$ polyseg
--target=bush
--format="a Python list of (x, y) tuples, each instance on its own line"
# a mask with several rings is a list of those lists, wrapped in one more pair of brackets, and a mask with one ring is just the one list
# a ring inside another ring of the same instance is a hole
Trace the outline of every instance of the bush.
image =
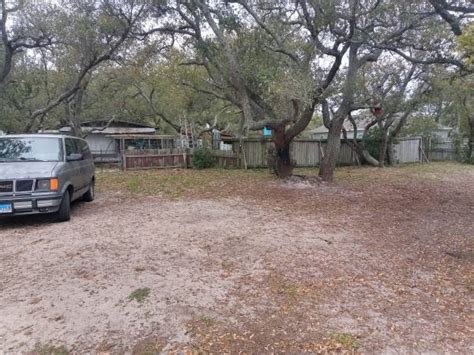
[(214, 166), (215, 164), (215, 158), (213, 155), (211, 150), (205, 147), (199, 147), (201, 148), (196, 148), (193, 153), (193, 167), (197, 169), (201, 169), (210, 168)]
[(462, 163), (470, 164), (474, 164), (474, 155), (473, 155), (469, 145), (470, 143), (465, 141), (467, 140), (463, 135), (458, 133), (454, 133), (453, 135), (452, 133), (452, 138), (454, 150), (458, 160)]
[(363, 144), (372, 157), (376, 159), (380, 158), (379, 157), (380, 148), (382, 139), (382, 133), (379, 127), (373, 127), (373, 128), (369, 130), (364, 138)]
[[(363, 143), (366, 149), (370, 154), (370, 155), (376, 159), (379, 159), (380, 151), (382, 147), (382, 142), (383, 130), (378, 127), (374, 127), (369, 130), (364, 138)], [(390, 150), (390, 142), (393, 146), (398, 143), (398, 139), (394, 138), (388, 142), (387, 150)]]

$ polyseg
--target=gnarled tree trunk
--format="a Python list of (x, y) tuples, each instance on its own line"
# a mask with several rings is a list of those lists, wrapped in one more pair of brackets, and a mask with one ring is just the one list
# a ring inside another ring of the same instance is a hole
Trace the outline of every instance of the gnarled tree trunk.
[(373, 157), (372, 156), (367, 149), (363, 148), (360, 153), (361, 158), (368, 164), (375, 167), (379, 166), (379, 161)]
[(474, 116), (469, 116), (467, 121), (468, 121), (469, 130), (468, 145), (466, 151), (466, 155), (467, 161), (471, 163), (474, 162)]
[(387, 161), (389, 165), (395, 165), (396, 163), (394, 153), (395, 153), (394, 150), (393, 140), (389, 137), (387, 151)]
[(272, 135), (274, 146), (272, 161), (272, 169), (276, 175), (280, 178), (285, 178), (289, 177), (292, 173), (296, 165), (295, 161), (291, 159), (290, 150), (290, 140), (285, 131), (284, 127), (272, 130)]
[(341, 141), (340, 137), (342, 129), (343, 123), (343, 119), (337, 119), (335, 118), (329, 128), (328, 134), (328, 138), (326, 148), (324, 151), (324, 155), (321, 160), (320, 170), (319, 175), (324, 181), (333, 181), (333, 173), (335, 169), (336, 164), (340, 149)]
[(379, 154), (379, 162), (378, 166), (382, 168), (385, 166), (385, 162), (387, 154), (388, 143), (389, 139), (387, 130), (384, 128), (382, 128), (382, 134), (380, 147)]

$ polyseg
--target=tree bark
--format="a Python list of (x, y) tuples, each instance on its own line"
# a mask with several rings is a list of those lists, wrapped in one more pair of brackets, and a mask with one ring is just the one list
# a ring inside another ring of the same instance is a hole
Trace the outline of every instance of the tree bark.
[(387, 149), (387, 160), (388, 164), (392, 166), (395, 165), (394, 149), (393, 144), (393, 140), (389, 137)]
[(274, 165), (273, 169), (276, 175), (280, 178), (285, 178), (290, 177), (296, 165), (294, 161), (291, 159), (290, 150), (290, 141), (288, 138), (284, 127), (280, 128), (274, 129), (272, 131), (272, 136), (275, 149), (274, 156)]
[(373, 121), (366, 126), (364, 130), (362, 143), (357, 142), (357, 136), (358, 132), (357, 125), (355, 121), (349, 112), (348, 118), (352, 125), (354, 131), (352, 140), (348, 140), (346, 131), (344, 128), (342, 129), (344, 140), (359, 157), (359, 161), (364, 161), (368, 164), (372, 166), (378, 166), (379, 162), (373, 157), (365, 147), (364, 140), (367, 134), (369, 129), (375, 124), (376, 124), (376, 120)]
[(13, 52), (13, 48), (11, 47), (7, 32), (7, 27), (6, 23), (8, 14), (5, 0), (0, 1), (1, 8), (0, 29), (1, 34), (2, 46), (4, 51), (3, 55), (2, 66), (0, 69), (0, 91), (2, 91), (6, 85), (7, 79), (12, 68)]
[(379, 167), (382, 168), (384, 167), (387, 154), (388, 140), (389, 140), (388, 133), (385, 127), (382, 130), (382, 134), (380, 146), (379, 155)]
[(379, 161), (372, 156), (365, 148), (363, 148), (360, 155), (363, 159), (364, 161), (370, 165), (375, 167), (380, 166), (380, 165)]
[[(334, 172), (337, 159), (339, 154), (341, 141), (340, 137), (342, 130), (344, 121), (351, 111), (356, 87), (356, 82), (358, 71), (366, 62), (376, 60), (374, 56), (378, 57), (381, 53), (367, 55), (360, 59), (357, 57), (360, 43), (351, 43), (349, 50), (348, 63), (348, 68), (346, 76), (342, 95), (343, 99), (331, 122), (329, 127), (327, 147), (324, 157), (321, 162), (319, 176), (325, 181), (333, 181)], [(323, 102), (323, 121), (329, 122), (329, 117), (324, 117), (328, 115), (328, 110), (324, 108), (327, 104)]]
[(469, 116), (467, 121), (468, 121), (469, 130), (468, 147), (467, 145), (466, 155), (467, 161), (470, 163), (474, 163), (474, 116)]
[(361, 161), (365, 162), (370, 165), (375, 167), (379, 166), (379, 161), (373, 157), (372, 156), (362, 143), (357, 142), (356, 140), (350, 141), (345, 138), (345, 142), (350, 146), (354, 153), (358, 155), (360, 160)]
[(333, 177), (337, 159), (340, 149), (341, 141), (340, 137), (343, 125), (343, 119), (339, 118), (334, 118), (333, 122), (329, 128), (328, 135), (327, 145), (324, 153), (324, 157), (321, 161), (320, 171), (319, 174), (322, 179), (329, 182), (333, 181)]

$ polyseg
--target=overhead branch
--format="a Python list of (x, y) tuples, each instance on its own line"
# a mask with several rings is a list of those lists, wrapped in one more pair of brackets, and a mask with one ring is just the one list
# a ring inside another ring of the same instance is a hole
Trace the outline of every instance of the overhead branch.
[(294, 63), (300, 64), (300, 60), (295, 54), (291, 52), (286, 49), (281, 38), (273, 31), (266, 24), (258, 15), (248, 3), (246, 0), (240, 0), (236, 1), (230, 1), (228, 2), (236, 3), (240, 4), (252, 17), (259, 26), (272, 38), (276, 45), (276, 48), (272, 48), (273, 51), (283, 54), (289, 57)]
[(159, 117), (169, 125), (177, 132), (180, 133), (181, 131), (181, 126), (176, 124), (170, 119), (161, 111), (157, 109), (154, 103), (153, 97), (155, 92), (155, 91), (154, 87), (147, 96), (145, 92), (144, 91), (139, 85), (135, 84), (133, 86), (137, 89), (137, 93), (143, 98), (150, 108), (154, 114), (154, 115)]
[(474, 6), (460, 6), (449, 4), (444, 0), (429, 0), (430, 4), (432, 5), (436, 12), (442, 19), (448, 23), (451, 28), (452, 32), (457, 36), (462, 35), (462, 30), (460, 21), (460, 17), (455, 16), (453, 13), (454, 12), (460, 13), (461, 15), (470, 14), (474, 14)]
[(93, 56), (85, 66), (81, 69), (72, 86), (59, 95), (43, 108), (33, 111), (29, 118), (34, 121), (39, 116), (44, 114), (50, 111), (75, 94), (81, 88), (84, 78), (102, 63), (110, 60), (119, 49), (129, 36), (130, 32), (138, 20), (145, 6), (142, 5), (135, 16), (122, 18), (127, 25), (123, 30), (118, 39), (102, 54), (98, 56)]
[(446, 64), (455, 66), (461, 69), (467, 70), (466, 66), (462, 61), (452, 58), (438, 56), (434, 58), (419, 59), (405, 53), (401, 50), (395, 47), (391, 46), (381, 46), (378, 48), (387, 50), (397, 54), (406, 60), (412, 63), (425, 65), (440, 64)]

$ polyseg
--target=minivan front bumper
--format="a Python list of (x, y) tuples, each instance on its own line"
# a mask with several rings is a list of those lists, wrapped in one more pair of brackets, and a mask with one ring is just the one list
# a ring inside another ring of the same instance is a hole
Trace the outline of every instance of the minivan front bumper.
[(49, 193), (45, 194), (35, 194), (15, 196), (0, 196), (0, 205), (11, 205), (11, 212), (0, 212), (0, 218), (15, 215), (27, 215), (34, 214), (53, 213), (58, 211), (63, 195), (62, 193)]

